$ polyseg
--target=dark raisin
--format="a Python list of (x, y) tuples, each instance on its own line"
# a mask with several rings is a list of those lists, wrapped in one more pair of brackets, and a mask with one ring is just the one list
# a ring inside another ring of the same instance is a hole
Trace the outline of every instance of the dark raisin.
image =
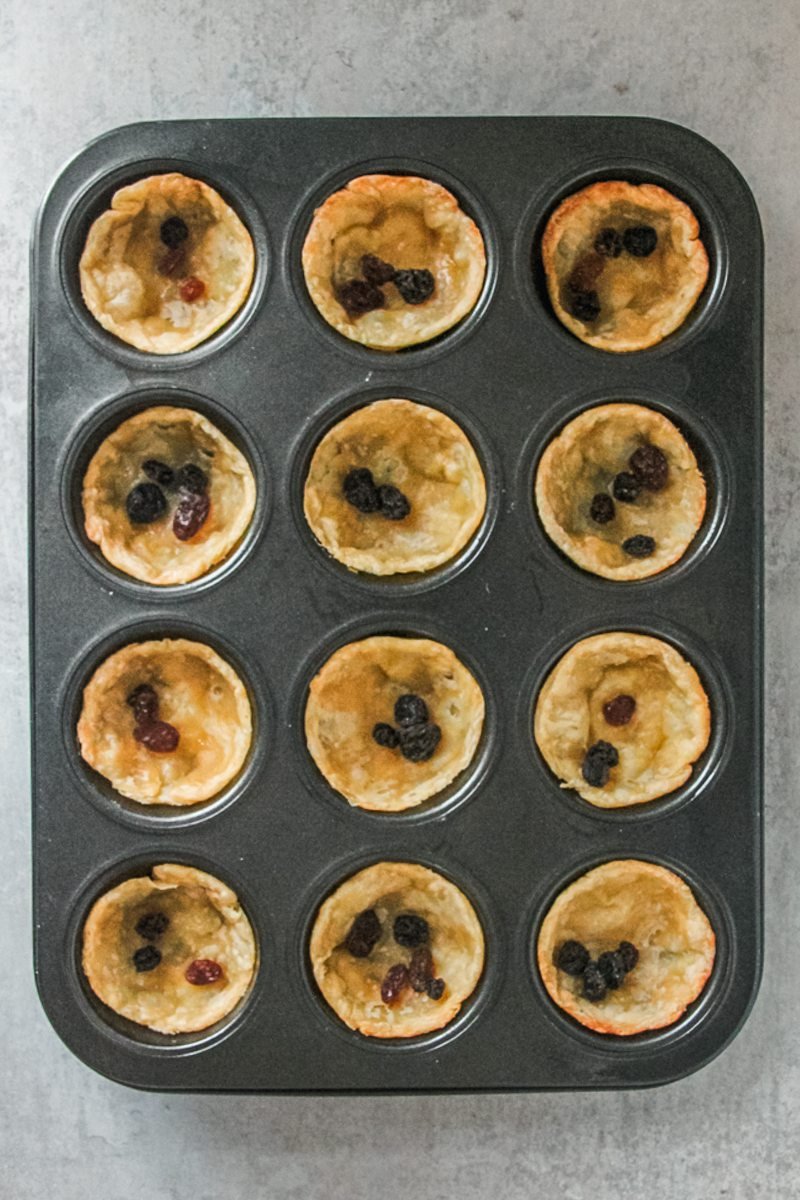
[(192, 463), (186, 463), (177, 473), (175, 482), (178, 488), (193, 495), (202, 495), (208, 490), (208, 475), (199, 467)]
[(583, 973), (583, 986), (582, 993), (584, 997), (592, 1002), (599, 1002), (605, 998), (607, 991), (607, 984), (597, 964), (590, 961)]
[(612, 488), (614, 497), (616, 500), (628, 503), (634, 503), (638, 498), (641, 486), (635, 475), (625, 472), (620, 472), (614, 479)]
[(409, 984), (409, 972), (405, 964), (399, 963), (392, 966), (388, 971), (381, 984), (381, 999), (388, 1005), (397, 1001), (402, 993)]
[(610, 227), (606, 227), (599, 232), (595, 238), (594, 247), (597, 254), (608, 258), (617, 258), (622, 253), (623, 245), (623, 240), (618, 231)]
[(132, 956), (132, 961), (137, 972), (146, 972), (155, 969), (161, 961), (162, 957), (161, 952), (154, 946), (148, 944), (136, 950)]
[(644, 258), (649, 256), (655, 250), (658, 240), (657, 232), (652, 226), (646, 225), (627, 228), (623, 235), (623, 242), (625, 250), (634, 257)]
[(137, 524), (146, 524), (154, 522), (164, 514), (167, 508), (167, 501), (161, 489), (155, 483), (141, 483), (133, 486), (126, 499), (126, 511), (131, 522)]
[(659, 448), (649, 443), (645, 443), (632, 454), (629, 460), (629, 466), (642, 487), (655, 492), (662, 490), (667, 484), (669, 472), (669, 466), (667, 458)]
[(601, 306), (596, 290), (589, 290), (569, 296), (566, 305), (568, 311), (579, 320), (586, 323), (595, 321), (600, 314)]
[(650, 556), (654, 553), (656, 544), (654, 539), (647, 535), (636, 535), (625, 540), (622, 544), (623, 551), (633, 558), (645, 558)]
[(393, 281), (404, 301), (409, 304), (415, 305), (420, 304), (428, 300), (435, 290), (435, 280), (433, 275), (428, 269), (412, 269), (408, 270), (396, 270)]
[(382, 929), (379, 919), (373, 909), (368, 909), (363, 911), (355, 918), (345, 939), (345, 946), (349, 953), (355, 957), (360, 958), (368, 957), (380, 938)]
[(365, 280), (354, 279), (335, 288), (336, 298), (346, 312), (349, 317), (357, 317), (371, 311), (384, 307), (385, 299), (381, 290), (373, 284)]
[(400, 739), (397, 730), (389, 724), (381, 722), (374, 725), (372, 732), (373, 738), (377, 744), (385, 748), (392, 749), (396, 749), (399, 745)]
[(637, 964), (639, 959), (639, 953), (635, 945), (627, 941), (621, 941), (618, 948), (619, 954), (622, 960), (623, 966), (626, 973), (632, 971)]
[(597, 961), (598, 969), (609, 989), (614, 990), (620, 987), (624, 980), (626, 973), (622, 956), (618, 951), (606, 951), (601, 954)]
[(349, 471), (343, 480), (343, 493), (347, 501), (362, 513), (373, 513), (380, 510), (380, 500), (371, 471), (366, 468), (354, 468)]
[(175, 276), (183, 273), (185, 265), (185, 252), (183, 248), (175, 248), (167, 251), (158, 258), (157, 265), (157, 270), (160, 275), (167, 277)]
[(426, 991), (428, 995), (432, 1000), (437, 1001), (443, 996), (445, 989), (445, 981), (440, 978), (429, 979), (426, 985)]
[(409, 693), (401, 695), (394, 704), (394, 717), (398, 724), (403, 727), (421, 724), (427, 722), (429, 714), (425, 701), (418, 695)]
[(441, 739), (441, 729), (437, 724), (427, 723), (422, 725), (417, 725), (403, 728), (400, 732), (400, 747), (403, 757), (412, 762), (417, 763), (428, 761), (436, 750)]
[(602, 258), (596, 254), (590, 253), (577, 261), (568, 278), (567, 285), (569, 291), (576, 294), (589, 292), (606, 267)]
[(419, 946), (413, 951), (409, 967), (409, 981), (414, 991), (421, 993), (425, 991), (428, 983), (433, 977), (433, 961), (430, 949), (426, 946)]
[(411, 512), (411, 504), (403, 492), (391, 485), (381, 485), (377, 490), (381, 514), (389, 520), (398, 521), (404, 519)]
[(179, 287), (179, 295), (184, 302), (191, 303), (202, 298), (206, 290), (206, 285), (202, 280), (195, 276), (191, 276), (182, 281)]
[(177, 249), (188, 237), (189, 232), (187, 224), (179, 216), (172, 216), (163, 221), (160, 227), (160, 238), (163, 244), (172, 250)]
[(178, 730), (172, 725), (164, 721), (157, 720), (143, 722), (137, 725), (134, 730), (134, 738), (152, 752), (161, 753), (171, 753), (177, 748), (180, 737)]
[(162, 936), (168, 927), (170, 922), (168, 916), (161, 911), (143, 914), (136, 923), (135, 930), (138, 935), (149, 941), (155, 940)]
[(404, 913), (396, 916), (393, 927), (393, 935), (396, 942), (406, 948), (412, 949), (428, 943), (430, 935), (428, 923), (423, 917), (413, 913)]
[(148, 459), (142, 465), (142, 470), (149, 479), (163, 488), (171, 489), (175, 484), (175, 474), (171, 467), (159, 460), (153, 459)]
[(361, 257), (361, 270), (366, 281), (378, 287), (393, 280), (396, 272), (392, 264), (386, 262), (375, 255), (368, 254)]
[(568, 975), (576, 977), (583, 973), (590, 959), (589, 952), (582, 943), (572, 939), (564, 942), (557, 950), (554, 956), (554, 964)]
[(593, 497), (590, 509), (590, 517), (597, 523), (603, 525), (613, 520), (615, 513), (615, 506), (612, 497), (606, 493), (598, 493)]
[(159, 703), (157, 695), (151, 685), (144, 683), (134, 688), (129, 694), (126, 699), (127, 704), (132, 708), (137, 722), (154, 720), (158, 717)]
[(632, 718), (636, 708), (635, 698), (627, 694), (620, 694), (603, 705), (603, 714), (606, 721), (613, 726), (623, 726), (628, 724)]
[(182, 541), (188, 541), (197, 533), (207, 519), (210, 509), (210, 500), (207, 494), (184, 493), (175, 510), (172, 527), (175, 537)]
[(197, 986), (203, 986), (217, 982), (223, 976), (223, 967), (217, 962), (210, 959), (196, 959), (186, 968), (185, 977), (190, 984)]
[(591, 787), (603, 787), (608, 781), (611, 768), (618, 765), (619, 759), (617, 749), (607, 742), (601, 740), (592, 745), (587, 751), (582, 764), (582, 776)]

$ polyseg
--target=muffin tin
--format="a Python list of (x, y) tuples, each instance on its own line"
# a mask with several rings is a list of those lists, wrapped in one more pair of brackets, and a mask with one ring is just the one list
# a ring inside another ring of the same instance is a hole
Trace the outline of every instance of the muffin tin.
[[(754, 999), (761, 968), (762, 666), (761, 326), (762, 252), (758, 215), (748, 188), (728, 159), (701, 137), (673, 125), (641, 118), (530, 118), (195, 121), (136, 125), (102, 136), (65, 168), (44, 203), (33, 239), (31, 361), (31, 624), (36, 975), (44, 1008), (62, 1039), (85, 1063), (121, 1082), (149, 1089), (282, 1092), (393, 1092), (604, 1088), (654, 1085), (688, 1074), (718, 1053), (738, 1031)], [(316, 441), (344, 412), (371, 400), (395, 395), (434, 404), (456, 419), (473, 441), (485, 471), (490, 498), (482, 528), (457, 560), (425, 576), (378, 579), (352, 575), (316, 545), (301, 513), (304, 472)], [(462, 324), (430, 344), (389, 355), (351, 344), (323, 323), (305, 292), (299, 252), (314, 206), (348, 178), (373, 171), (421, 174), (449, 186), (483, 231), (489, 259), (485, 291)], [(476, 760), (443, 795), (407, 813), (384, 815), (353, 809), (322, 780), (304, 747), (302, 714), (308, 681), (330, 651), (355, 638), (378, 632), (431, 636), (454, 648), (486, 692), (487, 722)], [(622, 811), (602, 811), (561, 790), (532, 743), (536, 691), (559, 654), (582, 635), (617, 628), (641, 630), (674, 642), (698, 668), (712, 703), (713, 739), (686, 787), (664, 799)], [(382, 858), (417, 860), (452, 878), (470, 897), (484, 925), (488, 958), (481, 984), (455, 1020), (437, 1034), (382, 1043), (349, 1031), (322, 1002), (306, 959), (310, 924), (323, 897), (352, 872)], [(625, 1040), (592, 1034), (551, 1004), (534, 967), (537, 927), (558, 890), (589, 867), (614, 857), (651, 858), (687, 878), (716, 930), (718, 959), (697, 1003), (671, 1028)], [(254, 235), (258, 264), (251, 296), (232, 322), (200, 347), (175, 357), (147, 356), (106, 335), (81, 304), (76, 264), (89, 226), (119, 185), (171, 169), (207, 180), (233, 204)], [(83, 468), (102, 437), (128, 414), (163, 401), (199, 408), (239, 445), (254, 467), (259, 495), (253, 527), (231, 559), (197, 582), (163, 590), (131, 581), (105, 564), (81, 530), (80, 491)], [(105, 655), (127, 642), (179, 633), (208, 642), (232, 662), (251, 691), (257, 736), (242, 776), (217, 799), (184, 811), (141, 807), (122, 800), (79, 759), (75, 731), (82, 686)], [(634, 399), (666, 412), (686, 434), (709, 481), (709, 506), (701, 532), (681, 562), (651, 580), (617, 584), (586, 574), (560, 555), (539, 525), (533, 501), (533, 473), (544, 446), (568, 419), (591, 404)], [(200, 1034), (165, 1037), (115, 1017), (89, 991), (80, 967), (80, 928), (93, 899), (122, 879), (167, 861), (185, 862), (216, 874), (236, 890), (256, 930), (261, 962), (249, 994), (226, 1020)], [(712, 265), (706, 290), (686, 324), (658, 347), (626, 356), (597, 352), (568, 334), (550, 310), (536, 249), (547, 216), (564, 196), (593, 180), (615, 178), (662, 183), (697, 212)]]

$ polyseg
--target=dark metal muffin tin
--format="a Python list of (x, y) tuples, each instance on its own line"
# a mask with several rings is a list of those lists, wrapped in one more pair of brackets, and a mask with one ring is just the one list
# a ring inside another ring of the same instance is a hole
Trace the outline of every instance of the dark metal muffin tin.
[[(367, 1092), (601, 1088), (653, 1085), (685, 1075), (716, 1055), (740, 1028), (754, 998), (761, 968), (762, 252), (758, 215), (746, 184), (726, 157), (699, 136), (660, 121), (610, 118), (199, 121), (134, 125), (98, 139), (63, 171), (42, 207), (33, 247), (31, 562), (36, 973), (43, 1004), (62, 1040), (86, 1063), (116, 1080), (149, 1089)], [(469, 433), (484, 464), (490, 496), (484, 527), (457, 561), (422, 577), (381, 580), (351, 575), (316, 544), (301, 514), (304, 471), (317, 439), (338, 417), (371, 399), (408, 396), (443, 408)], [(427, 345), (391, 355), (350, 344), (322, 321), (307, 296), (299, 260), (314, 206), (351, 177), (374, 171), (420, 174), (448, 185), (482, 229), (488, 253), (487, 283), (475, 309), (458, 327)], [(476, 760), (444, 795), (406, 814), (380, 815), (353, 809), (322, 780), (304, 746), (302, 714), (308, 680), (334, 647), (376, 631), (431, 636), (449, 644), (476, 674), (487, 698), (487, 726)], [(612, 629), (636, 629), (667, 638), (684, 651), (703, 676), (713, 707), (713, 739), (687, 786), (662, 800), (618, 812), (600, 811), (560, 788), (534, 747), (530, 725), (537, 688), (558, 656), (579, 637)], [(475, 903), (487, 935), (483, 981), (457, 1018), (437, 1035), (383, 1043), (347, 1030), (320, 999), (307, 966), (307, 937), (318, 904), (333, 887), (363, 865), (388, 857), (426, 863), (453, 879)], [(626, 1040), (591, 1034), (550, 1003), (534, 965), (535, 938), (541, 918), (557, 892), (583, 870), (614, 857), (646, 857), (686, 877), (716, 928), (718, 951), (713, 974), (700, 999), (672, 1028)], [(80, 489), (83, 468), (102, 436), (128, 414), (165, 400), (203, 410), (242, 447), (255, 469), (260, 498), (252, 530), (229, 561), (198, 582), (165, 590), (138, 584), (107, 566), (81, 532)], [(119, 185), (169, 169), (205, 179), (231, 201), (254, 235), (258, 264), (252, 295), (235, 319), (208, 342), (181, 356), (147, 356), (105, 333), (81, 304), (77, 266), (87, 229)], [(129, 642), (176, 633), (207, 641), (231, 660), (249, 685), (257, 722), (253, 750), (239, 780), (208, 804), (181, 810), (144, 808), (121, 800), (78, 756), (75, 731), (82, 686), (107, 653)], [(684, 430), (707, 475), (710, 505), (701, 533), (679, 564), (647, 582), (614, 583), (584, 573), (563, 557), (543, 533), (532, 500), (534, 468), (545, 445), (570, 417), (594, 403), (631, 399), (664, 411)], [(164, 860), (195, 864), (223, 878), (237, 891), (257, 931), (261, 962), (250, 994), (227, 1020), (200, 1034), (166, 1038), (116, 1017), (92, 996), (80, 969), (80, 931), (89, 906), (103, 890)], [(537, 251), (544, 221), (562, 197), (592, 181), (613, 178), (659, 182), (692, 204), (712, 263), (707, 288), (686, 325), (652, 350), (616, 356), (585, 346), (558, 323), (548, 304)]]

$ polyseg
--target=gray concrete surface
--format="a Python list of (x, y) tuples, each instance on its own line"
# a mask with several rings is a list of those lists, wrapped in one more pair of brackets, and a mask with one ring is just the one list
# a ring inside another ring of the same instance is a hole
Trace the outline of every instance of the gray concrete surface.
[[(0, 604), (0, 749), (4, 784), (0, 815), (3, 1039), (0, 1098), (0, 1195), (11, 1198), (213, 1200), (250, 1196), (374, 1200), (397, 1196), (475, 1200), (480, 1196), (589, 1198), (643, 1195), (652, 1200), (800, 1197), (800, 1077), (797, 849), (800, 826), (796, 781), (800, 768), (800, 614), (796, 599), (800, 582), (800, 388), (796, 347), (800, 302), (798, 197), (800, 193), (800, 10), (795, 0), (674, 0), (670, 3), (521, 0), (360, 0), (234, 0), (219, 5), (165, 0), (6, 0), (0, 8)], [(39, 1009), (30, 969), (24, 450), (26, 417), (27, 243), (34, 206), (65, 158), (101, 131), (134, 119), (226, 115), (565, 113), (653, 114), (689, 124), (732, 156), (756, 191), (767, 234), (767, 608), (768, 623), (767, 960), (761, 996), (745, 1031), (717, 1062), (685, 1081), (653, 1093), (327, 1100), (164, 1096), (133, 1093), (91, 1074), (62, 1047)]]

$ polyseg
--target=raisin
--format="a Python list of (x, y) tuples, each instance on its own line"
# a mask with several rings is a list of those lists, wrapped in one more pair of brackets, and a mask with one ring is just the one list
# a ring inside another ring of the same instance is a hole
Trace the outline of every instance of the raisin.
[(172, 250), (177, 249), (188, 237), (189, 232), (187, 224), (179, 216), (172, 216), (163, 221), (160, 227), (160, 238), (163, 244)]
[(440, 978), (435, 978), (427, 981), (426, 987), (426, 991), (428, 995), (432, 1000), (437, 1001), (443, 996), (446, 987), (444, 980)]
[(419, 993), (426, 991), (427, 985), (433, 976), (433, 961), (431, 953), (428, 947), (423, 945), (414, 949), (409, 966), (409, 981), (413, 990)]
[(376, 489), (380, 506), (381, 515), (390, 520), (397, 521), (404, 519), (411, 512), (411, 504), (405, 495), (397, 488), (391, 485), (382, 485)]
[(161, 911), (143, 914), (136, 923), (135, 930), (137, 934), (146, 940), (152, 941), (161, 937), (168, 927), (170, 922), (168, 916)]
[(612, 497), (606, 493), (598, 493), (593, 497), (590, 509), (590, 518), (597, 523), (602, 525), (607, 523), (614, 519), (615, 513), (615, 506)]
[(615, 477), (613, 483), (613, 494), (615, 499), (622, 502), (631, 503), (635, 502), (638, 498), (640, 490), (640, 484), (637, 478), (632, 474), (625, 472), (620, 472)]
[(152, 752), (161, 753), (171, 753), (178, 747), (180, 737), (179, 731), (172, 725), (167, 722), (159, 720), (152, 720), (139, 723), (134, 730), (134, 738)]
[(185, 253), (183, 247), (169, 250), (160, 256), (157, 262), (157, 270), (160, 275), (167, 277), (171, 277), (183, 273), (185, 262)]
[(605, 982), (607, 987), (612, 990), (619, 988), (623, 982), (626, 973), (622, 956), (618, 951), (606, 951), (600, 955), (597, 961), (597, 967)]
[(403, 757), (412, 762), (417, 763), (428, 761), (434, 753), (441, 739), (441, 729), (437, 724), (427, 723), (422, 725), (417, 725), (404, 728), (400, 731), (400, 749)]
[(155, 483), (141, 483), (134, 486), (128, 494), (126, 500), (126, 509), (128, 517), (133, 524), (149, 524), (160, 518), (165, 512), (167, 508), (166, 498), (160, 488)]
[(373, 513), (380, 510), (380, 500), (371, 471), (366, 468), (354, 468), (349, 471), (343, 480), (343, 491), (346, 501), (363, 513)]
[(660, 491), (665, 487), (668, 480), (669, 466), (667, 458), (659, 448), (649, 443), (645, 443), (632, 454), (629, 460), (629, 466), (642, 487), (650, 491)]
[(204, 494), (208, 488), (208, 476), (201, 468), (191, 463), (187, 463), (177, 472), (176, 481), (177, 486), (183, 491), (196, 495)]
[(172, 489), (175, 484), (175, 474), (171, 467), (159, 460), (153, 459), (149, 459), (142, 463), (142, 470), (149, 479), (163, 488)]
[(567, 974), (575, 977), (580, 976), (584, 971), (590, 960), (589, 952), (582, 943), (571, 939), (564, 942), (556, 951), (554, 958), (555, 965)]
[(374, 725), (372, 732), (373, 738), (377, 744), (385, 748), (392, 749), (396, 749), (399, 745), (400, 739), (397, 730), (389, 724), (381, 722)]
[(422, 917), (413, 913), (404, 913), (396, 916), (393, 927), (393, 935), (396, 942), (406, 948), (412, 949), (428, 943), (430, 935), (428, 922)]
[(633, 226), (625, 230), (623, 237), (624, 249), (633, 256), (641, 258), (648, 257), (655, 250), (658, 240), (657, 232), (652, 226), (646, 225)]
[(573, 268), (567, 281), (569, 291), (576, 294), (589, 292), (606, 267), (602, 258), (596, 254), (591, 253), (579, 259)]
[(136, 970), (138, 973), (150, 971), (156, 968), (161, 961), (162, 957), (161, 952), (154, 946), (148, 944), (136, 950), (132, 956), (132, 961)]
[(638, 962), (639, 958), (639, 953), (636, 947), (628, 941), (620, 941), (618, 951), (622, 961), (624, 969), (627, 973), (634, 969)]
[(410, 693), (401, 695), (394, 704), (394, 717), (398, 724), (403, 727), (421, 724), (427, 722), (429, 714), (425, 701), (418, 695)]
[(636, 708), (635, 698), (627, 694), (620, 694), (603, 705), (603, 714), (606, 721), (613, 726), (623, 726), (628, 724), (632, 718)]
[(223, 976), (223, 967), (217, 962), (210, 959), (196, 959), (186, 968), (185, 977), (190, 984), (197, 986), (203, 986), (217, 982)]
[(373, 909), (368, 909), (361, 912), (354, 920), (346, 936), (344, 944), (349, 953), (355, 957), (360, 958), (368, 957), (381, 936), (382, 928), (376, 913)]
[(654, 553), (656, 545), (654, 540), (651, 536), (645, 535), (636, 535), (625, 540), (622, 544), (622, 548), (625, 553), (634, 558), (645, 558), (650, 556)]
[(617, 750), (609, 743), (601, 740), (592, 745), (587, 751), (582, 764), (582, 776), (591, 787), (603, 787), (608, 782), (610, 769), (618, 765), (619, 757)]
[(385, 298), (381, 290), (373, 284), (364, 280), (354, 279), (335, 288), (336, 298), (346, 312), (349, 317), (357, 317), (371, 311), (385, 307)]
[(403, 991), (409, 984), (409, 972), (405, 964), (399, 963), (392, 966), (388, 971), (381, 984), (381, 999), (388, 1005), (397, 1001)]
[(582, 996), (592, 1002), (599, 1002), (605, 998), (607, 991), (607, 984), (596, 963), (590, 961), (583, 973), (583, 983)]
[(618, 231), (610, 227), (606, 227), (599, 232), (596, 237), (594, 243), (594, 248), (597, 254), (609, 258), (618, 258), (622, 252), (623, 246), (623, 240)]
[(179, 293), (182, 300), (188, 303), (192, 303), (198, 300), (205, 294), (206, 286), (202, 280), (195, 276), (191, 276), (182, 281), (179, 287)]
[(182, 541), (188, 541), (197, 533), (207, 519), (210, 508), (210, 501), (207, 494), (184, 493), (175, 510), (172, 527), (175, 537)]
[(396, 271), (393, 266), (375, 255), (368, 254), (361, 257), (361, 270), (367, 282), (378, 287), (391, 281), (395, 278)]
[(565, 305), (570, 314), (585, 323), (594, 322), (600, 314), (601, 306), (597, 292), (593, 290), (587, 290), (570, 296)]
[(133, 709), (135, 718), (139, 722), (154, 720), (158, 717), (159, 703), (157, 695), (151, 685), (144, 683), (134, 688), (129, 694), (126, 699), (127, 704)]
[(404, 301), (409, 304), (415, 305), (423, 303), (428, 300), (435, 290), (435, 280), (433, 275), (428, 269), (412, 269), (408, 270), (396, 270), (393, 281)]

